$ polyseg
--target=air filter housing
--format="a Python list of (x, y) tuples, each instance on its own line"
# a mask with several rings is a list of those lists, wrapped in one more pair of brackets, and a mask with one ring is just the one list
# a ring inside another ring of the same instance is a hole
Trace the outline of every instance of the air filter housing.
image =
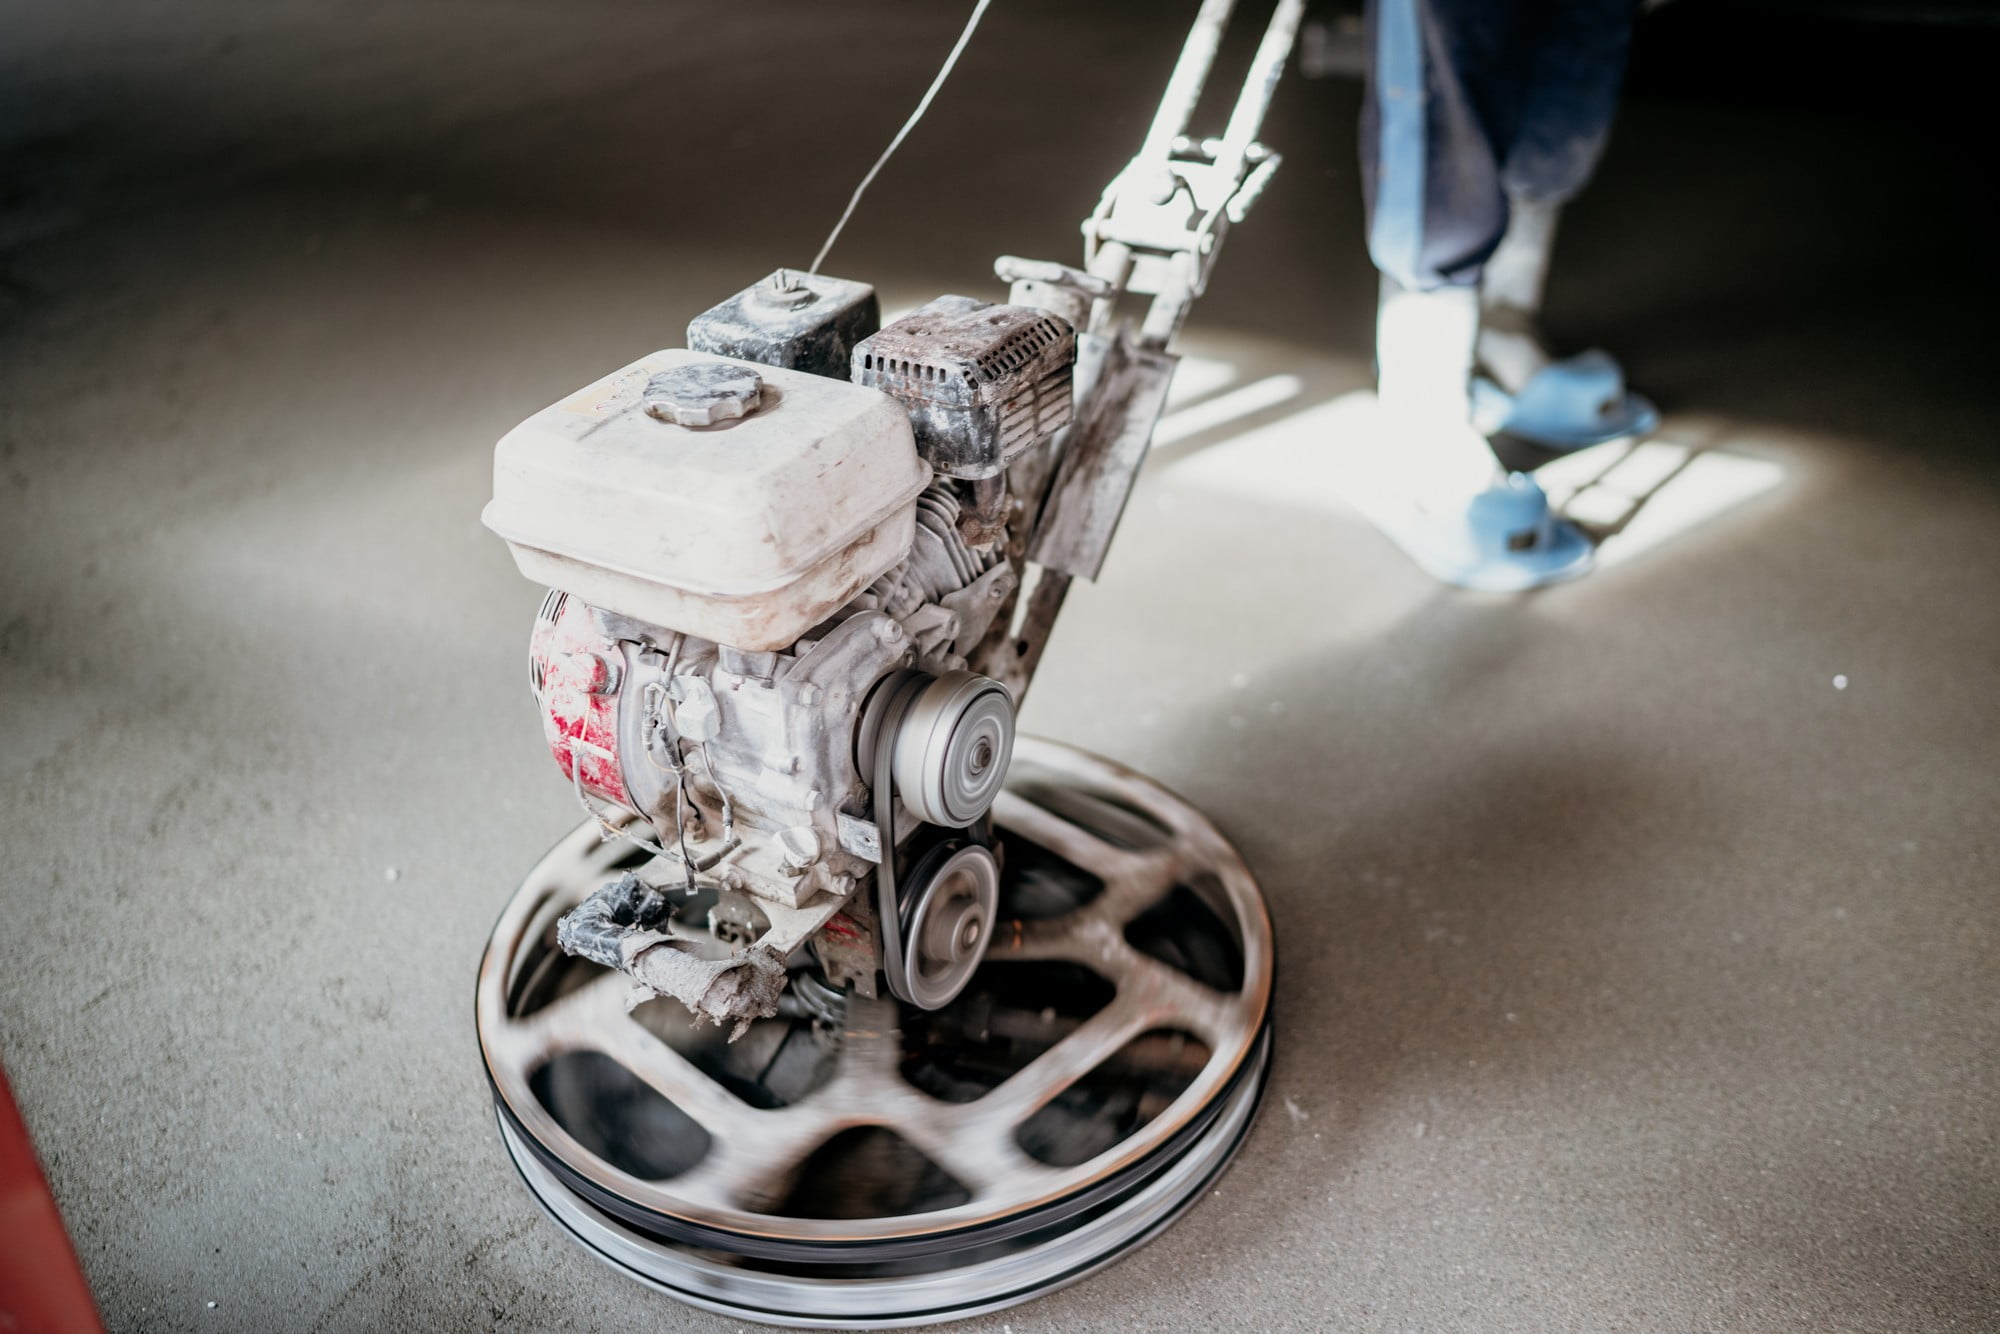
[(876, 291), (868, 284), (781, 269), (693, 319), (687, 330), (690, 350), (847, 380), (854, 347), (881, 327)]
[(965, 296), (942, 296), (861, 342), (853, 351), (852, 382), (882, 391), (901, 401), (909, 411), (919, 453), (936, 471), (957, 478), (975, 480), (993, 477), (1030, 446), (1068, 424), (1072, 415), (1072, 371), (1076, 355), (1075, 331), (1064, 320), (1030, 307), (986, 304)]

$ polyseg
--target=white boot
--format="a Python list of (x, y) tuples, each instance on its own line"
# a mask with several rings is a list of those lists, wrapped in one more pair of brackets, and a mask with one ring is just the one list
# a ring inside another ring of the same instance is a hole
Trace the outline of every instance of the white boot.
[(1378, 481), (1387, 487), (1359, 502), (1366, 516), (1422, 569), (1443, 582), (1481, 590), (1516, 591), (1576, 576), (1589, 569), (1593, 551), (1586, 536), (1551, 512), (1542, 492), (1528, 476), (1504, 475), (1484, 436), (1472, 426), (1471, 378), (1480, 328), (1480, 297), (1473, 287), (1448, 287), (1425, 292), (1406, 291), (1384, 277), (1377, 324), (1378, 394), (1383, 426)]
[(1478, 360), (1504, 391), (1517, 393), (1552, 360), (1540, 334), (1538, 323), (1561, 206), (1510, 198), (1510, 221), (1501, 242), (1485, 266), (1480, 287), (1482, 322), (1477, 344)]
[(1382, 281), (1377, 326), (1378, 398), (1400, 486), (1424, 509), (1460, 509), (1472, 496), (1491, 488), (1501, 474), (1486, 440), (1471, 428), (1470, 382), (1480, 317), (1478, 292), (1472, 287), (1445, 287), (1422, 292), (1405, 290), (1385, 276)]

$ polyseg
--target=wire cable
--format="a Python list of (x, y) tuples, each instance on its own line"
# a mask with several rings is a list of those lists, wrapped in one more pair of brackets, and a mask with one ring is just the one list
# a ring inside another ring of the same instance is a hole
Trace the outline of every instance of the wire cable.
[(992, 0), (977, 0), (970, 18), (931, 84), (912, 113), (858, 185), (842, 214), (816, 256), (807, 273), (815, 275), (857, 207), (862, 197), (886, 163), (923, 116), (962, 53)]

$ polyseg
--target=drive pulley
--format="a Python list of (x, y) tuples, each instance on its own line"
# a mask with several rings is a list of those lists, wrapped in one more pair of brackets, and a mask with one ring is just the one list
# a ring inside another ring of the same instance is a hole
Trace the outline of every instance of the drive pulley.
[[(1013, 697), (998, 682), (962, 669), (939, 676), (903, 669), (877, 685), (857, 735), (857, 758), (871, 775), (875, 819), (882, 856), (876, 876), (876, 912), (882, 935), (884, 973), (893, 996), (928, 1010), (947, 1004), (967, 984), (987, 948), (998, 904), (1000, 867), (984, 832), (985, 817), (1002, 790), (1015, 737)], [(921, 853), (907, 870), (900, 869), (898, 804), (915, 820), (959, 832)]]

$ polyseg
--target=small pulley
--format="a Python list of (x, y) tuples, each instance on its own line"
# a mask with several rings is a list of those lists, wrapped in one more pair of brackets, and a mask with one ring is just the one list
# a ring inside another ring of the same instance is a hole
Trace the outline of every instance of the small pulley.
[(992, 850), (982, 843), (953, 839), (929, 849), (909, 870), (902, 885), (901, 931), (907, 1001), (925, 1010), (939, 1009), (958, 996), (984, 958), (998, 911), (1000, 868)]
[(962, 669), (938, 676), (907, 669), (883, 680), (865, 712), (858, 740), (858, 757), (871, 780), (882, 855), (877, 874), (877, 915), (882, 935), (884, 971), (893, 995), (929, 1011), (946, 1005), (964, 988), (984, 956), (998, 904), (999, 866), (991, 848), (975, 837), (950, 838), (925, 852), (910, 868), (899, 891), (896, 864), (895, 797), (919, 820), (964, 831), (982, 820), (1002, 788), (1012, 753), (1015, 718), (1013, 699), (1001, 683)]

